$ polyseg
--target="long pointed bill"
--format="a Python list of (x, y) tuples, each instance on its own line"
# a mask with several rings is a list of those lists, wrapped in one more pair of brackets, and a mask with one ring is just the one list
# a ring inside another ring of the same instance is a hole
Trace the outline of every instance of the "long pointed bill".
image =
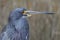
[(44, 12), (32, 11), (28, 10), (30, 11), (24, 11), (25, 13), (34, 14), (54, 14), (56, 12)]

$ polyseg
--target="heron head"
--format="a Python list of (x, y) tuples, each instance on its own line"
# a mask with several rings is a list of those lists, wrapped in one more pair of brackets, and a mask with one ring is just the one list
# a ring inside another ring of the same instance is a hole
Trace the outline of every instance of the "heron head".
[[(15, 9), (11, 12), (9, 16), (8, 21), (14, 21), (19, 19), (23, 16), (24, 10), (27, 10), (24, 8), (17, 8)], [(26, 16), (26, 15), (25, 14), (25, 16)]]

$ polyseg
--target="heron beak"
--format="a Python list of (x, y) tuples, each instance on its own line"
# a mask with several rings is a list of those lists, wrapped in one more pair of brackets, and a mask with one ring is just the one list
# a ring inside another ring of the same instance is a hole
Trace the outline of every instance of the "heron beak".
[(53, 14), (57, 12), (43, 12), (33, 11), (27, 10), (29, 11), (25, 11), (26, 14), (28, 12), (30, 14)]
[(29, 11), (24, 11), (24, 14), (27, 14), (27, 16), (31, 16), (31, 14), (55, 14), (55, 12), (41, 12), (35, 11), (27, 10)]

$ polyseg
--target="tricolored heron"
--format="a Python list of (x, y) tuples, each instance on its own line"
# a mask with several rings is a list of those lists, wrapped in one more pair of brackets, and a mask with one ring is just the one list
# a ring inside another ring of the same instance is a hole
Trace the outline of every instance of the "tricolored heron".
[(26, 18), (26, 16), (31, 16), (31, 14), (52, 14), (54, 13), (44, 12), (40, 12), (27, 10), (24, 8), (16, 8), (18, 9), (14, 9), (10, 14), (8, 20), (8, 24), (7, 24), (5, 29), (4, 27), (2, 34), (0, 36), (0, 40), (29, 40), (29, 24)]

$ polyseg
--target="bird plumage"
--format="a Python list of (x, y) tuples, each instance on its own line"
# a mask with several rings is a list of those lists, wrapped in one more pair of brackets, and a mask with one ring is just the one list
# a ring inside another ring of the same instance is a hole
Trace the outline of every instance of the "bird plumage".
[(18, 8), (14, 10), (10, 13), (8, 20), (8, 23), (5, 29), (2, 33), (0, 37), (0, 40), (29, 40), (29, 25), (27, 19), (24, 17), (22, 16), (24, 16), (23, 13), (25, 9), (26, 8)]

